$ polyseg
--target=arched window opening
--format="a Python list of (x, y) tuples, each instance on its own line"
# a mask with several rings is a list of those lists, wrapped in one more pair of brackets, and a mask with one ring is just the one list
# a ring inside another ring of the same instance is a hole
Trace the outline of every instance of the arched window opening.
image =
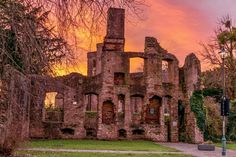
[(110, 101), (106, 101), (103, 103), (102, 110), (102, 123), (109, 125), (113, 123), (114, 123), (114, 114), (115, 116), (114, 111), (114, 104)]
[(86, 111), (92, 111), (97, 112), (98, 99), (98, 95), (94, 94), (87, 94), (86, 93), (85, 98)]
[(168, 61), (163, 60), (162, 63), (162, 82), (168, 83), (169, 81), (169, 65)]
[(125, 129), (121, 129), (117, 132), (119, 133), (119, 138), (126, 138), (127, 136), (127, 131)]
[(118, 96), (118, 112), (123, 113), (125, 112), (125, 95), (121, 94), (119, 95)]
[(170, 96), (166, 96), (164, 97), (163, 98), (163, 102), (164, 110), (164, 114), (165, 116), (169, 116), (171, 111), (170, 112), (171, 106), (171, 101), (172, 97)]
[(149, 98), (149, 104), (147, 105), (146, 116), (146, 123), (153, 124), (160, 124), (160, 112), (161, 102), (161, 98), (157, 96), (153, 96), (150, 100)]
[(86, 128), (86, 137), (89, 138), (96, 138), (97, 136), (97, 131), (96, 130), (92, 128), (88, 128), (87, 130)]
[(96, 60), (93, 60), (92, 67), (92, 76), (95, 76), (96, 74)]
[(131, 109), (132, 113), (140, 113), (142, 109), (143, 101), (143, 97), (139, 95), (134, 95), (132, 96), (131, 97)]

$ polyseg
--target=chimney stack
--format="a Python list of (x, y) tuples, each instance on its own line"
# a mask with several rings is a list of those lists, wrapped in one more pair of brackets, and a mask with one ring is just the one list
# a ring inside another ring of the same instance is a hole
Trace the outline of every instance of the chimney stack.
[(116, 8), (109, 8), (108, 12), (107, 23), (107, 32), (106, 36), (104, 40), (104, 50), (107, 51), (124, 51), (124, 45), (125, 41), (124, 36), (125, 15), (125, 11), (124, 9)]

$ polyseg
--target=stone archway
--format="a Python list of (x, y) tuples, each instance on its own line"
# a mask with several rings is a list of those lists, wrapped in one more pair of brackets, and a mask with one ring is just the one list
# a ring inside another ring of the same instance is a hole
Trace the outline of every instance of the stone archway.
[(87, 128), (86, 131), (86, 138), (96, 138), (97, 136), (97, 130), (93, 128)]
[(120, 129), (119, 131), (118, 129), (119, 138), (126, 138), (127, 136), (127, 131), (124, 129)]
[(136, 128), (132, 130), (132, 138), (135, 139), (145, 139), (145, 130), (141, 128)]
[(146, 123), (151, 124), (160, 124), (160, 109), (162, 101), (162, 98), (158, 96), (154, 96), (150, 99), (149, 100), (149, 104), (147, 106), (146, 113), (146, 117), (145, 119)]
[(113, 123), (114, 123), (114, 114), (115, 116), (114, 111), (114, 103), (113, 105), (112, 101), (106, 101), (103, 103), (102, 110), (102, 123), (109, 125)]

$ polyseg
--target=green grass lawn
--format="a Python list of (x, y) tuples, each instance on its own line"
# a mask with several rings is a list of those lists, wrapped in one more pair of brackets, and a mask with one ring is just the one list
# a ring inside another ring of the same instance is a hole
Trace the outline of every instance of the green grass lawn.
[(62, 152), (58, 153), (52, 152), (45, 152), (27, 151), (19, 151), (15, 154), (22, 155), (29, 155), (33, 157), (192, 157), (188, 155), (174, 154), (119, 154), (101, 153), (70, 153)]
[[(226, 145), (227, 149), (236, 150), (236, 143), (231, 143)], [(221, 143), (217, 143), (216, 146), (218, 147), (222, 147), (222, 144)]]
[(21, 147), (34, 148), (50, 148), (75, 149), (94, 150), (125, 150), (144, 151), (162, 151), (173, 152), (177, 151), (177, 150), (163, 146), (153, 143), (155, 142), (147, 141), (140, 141), (142, 140), (136, 141), (107, 141), (89, 140), (34, 140), (26, 143), (21, 146)]

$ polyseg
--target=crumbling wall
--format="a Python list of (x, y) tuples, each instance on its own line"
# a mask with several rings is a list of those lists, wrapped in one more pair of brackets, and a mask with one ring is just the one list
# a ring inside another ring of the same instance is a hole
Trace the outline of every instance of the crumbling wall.
[[(84, 76), (80, 74), (74, 73), (64, 76), (53, 78), (48, 76), (30, 75), (28, 79), (13, 69), (7, 69), (5, 74), (0, 83), (1, 91), (1, 103), (6, 105), (1, 105), (0, 120), (0, 135), (5, 137), (0, 139), (0, 144), (3, 144), (5, 138), (8, 134), (8, 129), (16, 120), (7, 118), (8, 113), (11, 117), (18, 116), (20, 119), (26, 115), (21, 128), (27, 130), (22, 136), (34, 138), (87, 138), (110, 139), (126, 138), (129, 139), (148, 139), (158, 141), (165, 141), (178, 142), (179, 130), (178, 104), (179, 100), (183, 101), (185, 105), (185, 109), (186, 129), (193, 142), (198, 142), (202, 140), (202, 135), (196, 125), (196, 119), (190, 109), (189, 99), (193, 91), (200, 88), (200, 83), (199, 76), (201, 71), (200, 66), (200, 62), (194, 54), (191, 54), (186, 58), (184, 67), (179, 69), (179, 62), (177, 58), (161, 47), (157, 40), (153, 37), (145, 37), (145, 48), (144, 52), (124, 52), (124, 46), (125, 42), (124, 35), (124, 9), (110, 8), (108, 12), (107, 33), (102, 44), (98, 44), (96, 52), (89, 52), (87, 56), (88, 58), (88, 76)], [(136, 57), (144, 59), (144, 68), (142, 73), (130, 73), (130, 59)], [(56, 106), (50, 110), (46, 109), (44, 100), (48, 92), (54, 92), (58, 94), (55, 97)], [(25, 99), (21, 99), (22, 91), (30, 93), (31, 101), (26, 93), (23, 94)], [(25, 114), (30, 105), (30, 117)], [(24, 105), (21, 112), (19, 105)], [(14, 114), (19, 110), (20, 116)], [(13, 80), (17, 77), (17, 81)], [(18, 97), (20, 100), (18, 104)]]
[[(31, 104), (30, 112), (35, 114), (30, 116), (30, 137), (33, 138), (80, 138), (84, 137), (83, 121), (84, 113), (82, 102), (81, 103), (82, 95), (79, 95), (77, 90), (65, 85), (59, 80), (63, 80), (61, 77), (60, 79), (54, 78), (35, 75), (32, 75), (31, 78), (32, 87), (31, 91), (33, 96)], [(52, 120), (48, 120), (44, 117), (47, 112), (44, 105), (45, 96), (47, 92), (55, 92), (60, 93), (63, 98), (63, 108), (59, 110), (63, 113), (62, 114), (63, 118), (61, 120), (57, 121)], [(70, 84), (74, 84), (71, 81)]]
[[(156, 116), (158, 123), (154, 124), (149, 124), (146, 121), (146, 117), (149, 109), (150, 99), (156, 96), (160, 98), (171, 95), (172, 101), (171, 99), (170, 115), (171, 127), (170, 125), (171, 139), (173, 141), (178, 141), (178, 112), (176, 112), (178, 108), (178, 98), (179, 90), (178, 86), (179, 80), (178, 76), (179, 72), (178, 65), (178, 61), (175, 56), (170, 54), (160, 46), (156, 39), (152, 37), (147, 37), (145, 40), (145, 52), (134, 52), (124, 53), (124, 10), (120, 9), (110, 8), (108, 12), (107, 32), (102, 49), (99, 46), (96, 53), (94, 52), (88, 54), (89, 67), (88, 74), (91, 76), (95, 63), (92, 63), (95, 58), (96, 62), (96, 68), (99, 72), (95, 73), (101, 75), (101, 91), (95, 86), (91, 88), (95, 90), (99, 98), (97, 118), (98, 118), (98, 125), (97, 136), (98, 138), (115, 139), (119, 136), (121, 132), (125, 134), (127, 138), (146, 138), (158, 141), (167, 141), (167, 127), (164, 121), (164, 112), (163, 101), (160, 99), (160, 108), (153, 112), (158, 112)], [(129, 59), (134, 57), (139, 57), (144, 59), (144, 73), (129, 74)], [(104, 122), (104, 110), (109, 110), (103, 104), (109, 101), (113, 105), (109, 112), (113, 112), (114, 122), (107, 124), (109, 123)], [(162, 63), (163, 59), (169, 63), (168, 74), (170, 78), (168, 82), (163, 83), (162, 76)], [(133, 105), (136, 103), (131, 102), (135, 96), (139, 96), (143, 100), (138, 105), (137, 113), (133, 114)], [(125, 105), (124, 112), (120, 114), (120, 102), (119, 97), (121, 94), (124, 98), (123, 102)], [(100, 73), (100, 66), (101, 68), (101, 73)]]
[(179, 120), (178, 113), (178, 101), (180, 96), (182, 92), (179, 88), (179, 62), (177, 58), (172, 54), (164, 52), (162, 54), (162, 61), (166, 61), (168, 62), (168, 66), (167, 70), (168, 74), (168, 81), (170, 82), (163, 82), (163, 79), (162, 82), (163, 94), (163, 98), (169, 98), (169, 103), (170, 103), (169, 107), (170, 107), (169, 115), (170, 113), (169, 122), (164, 122), (168, 125), (165, 126), (170, 129), (170, 137), (167, 137), (169, 141), (176, 142), (177, 142), (180, 140), (178, 139), (179, 135), (179, 129), (178, 118)]
[(103, 43), (99, 43), (98, 45), (97, 43), (97, 48), (96, 52), (91, 52), (87, 53), (87, 73), (89, 77), (92, 76), (94, 76), (100, 74), (102, 70), (102, 65), (101, 65), (102, 63), (101, 62), (103, 46), (104, 46)]
[[(103, 53), (102, 64), (102, 78), (101, 82), (102, 86), (101, 91), (99, 94), (99, 98), (98, 117), (99, 117), (98, 122), (98, 138), (113, 139), (117, 138), (117, 127), (115, 124), (116, 114), (114, 114), (114, 122), (110, 124), (107, 124), (107, 123), (103, 121), (102, 117), (104, 117), (103, 106), (105, 102), (110, 101), (113, 105), (113, 110), (116, 111), (117, 109), (117, 104), (115, 101), (116, 97), (114, 79), (115, 72), (121, 72), (125, 74), (126, 74), (123, 67), (122, 62), (122, 55), (121, 53), (109, 52), (108, 51)], [(127, 78), (127, 75), (125, 75), (125, 78)], [(123, 94), (125, 93), (120, 93)]]
[(88, 66), (87, 71), (88, 76), (95, 76), (97, 72), (96, 69), (97, 63), (96, 52), (90, 52), (88, 53), (87, 54), (87, 59), (88, 57), (87, 64), (87, 68)]
[(185, 105), (186, 123), (186, 129), (188, 137), (190, 137), (191, 141), (194, 143), (200, 143), (204, 141), (203, 136), (197, 125), (195, 116), (190, 107), (190, 98), (192, 95), (193, 91), (201, 89), (200, 88), (200, 81), (201, 67), (199, 59), (197, 58), (195, 54), (191, 53), (186, 57), (184, 66), (183, 67), (183, 72), (184, 76), (183, 79), (185, 79), (181, 82), (184, 82), (185, 99), (186, 107)]
[[(107, 32), (106, 36), (104, 40), (103, 50), (101, 54), (101, 86), (102, 84), (101, 90), (99, 94), (98, 119), (98, 124), (97, 137), (100, 139), (117, 139), (118, 135), (118, 127), (116, 124), (118, 116), (119, 117), (117, 113), (118, 109), (118, 95), (123, 94), (126, 98), (128, 95), (128, 86), (126, 86), (128, 83), (128, 60), (125, 56), (124, 51), (124, 20), (125, 18), (124, 13), (124, 9), (110, 8), (108, 11)], [(130, 102), (125, 102), (126, 104)], [(115, 76), (117, 77), (115, 80)], [(127, 116), (125, 112), (126, 117)]]
[(10, 149), (14, 148), (15, 144), (23, 140), (28, 138), (29, 130), (29, 117), (30, 93), (30, 80), (24, 75), (8, 65), (4, 67), (3, 74), (0, 81), (0, 114), (0, 147), (4, 149)]
[(200, 89), (200, 85), (201, 65), (199, 60), (193, 52), (186, 57), (184, 67), (183, 65), (184, 74), (185, 88), (186, 86), (187, 96), (190, 97), (191, 97), (193, 91), (198, 90)]
[[(162, 100), (162, 104), (160, 110), (160, 122), (159, 126), (145, 126), (152, 127), (145, 129), (149, 131), (148, 132), (147, 137), (157, 141), (167, 141), (167, 132), (170, 132), (170, 140), (174, 142), (178, 141), (178, 103), (179, 90), (178, 86), (179, 80), (178, 73), (179, 75), (178, 66), (178, 61), (174, 55), (170, 54), (160, 46), (156, 39), (152, 37), (146, 37), (145, 42), (145, 52), (146, 56), (145, 63), (145, 71), (144, 69), (145, 77), (145, 82), (147, 90), (145, 104), (150, 104), (150, 99), (154, 96), (159, 96)], [(164, 117), (164, 103), (163, 98), (170, 95), (171, 99), (171, 103), (169, 117), (169, 126), (166, 125)], [(168, 73), (169, 77), (168, 82), (164, 82), (163, 79), (162, 62), (167, 60), (168, 64)], [(151, 128), (160, 128), (157, 130)], [(143, 109), (146, 110), (146, 107)], [(169, 131), (166, 129), (170, 129)]]

